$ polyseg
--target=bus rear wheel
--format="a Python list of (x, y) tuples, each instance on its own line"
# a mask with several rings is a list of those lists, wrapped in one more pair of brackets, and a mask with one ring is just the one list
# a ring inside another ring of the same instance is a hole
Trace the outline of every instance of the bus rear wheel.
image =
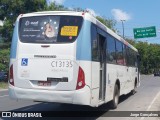
[(119, 95), (120, 93), (118, 85), (116, 84), (114, 88), (113, 100), (111, 101), (110, 105), (112, 109), (116, 109), (118, 105), (119, 101)]

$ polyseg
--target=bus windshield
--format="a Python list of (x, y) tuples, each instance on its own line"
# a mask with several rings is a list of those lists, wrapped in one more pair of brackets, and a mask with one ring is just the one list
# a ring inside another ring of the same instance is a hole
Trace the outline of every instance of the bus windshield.
[(55, 16), (51, 15), (53, 16), (38, 16), (28, 17), (24, 17), (20, 19), (19, 28), (19, 37), (21, 42), (28, 43), (70, 43), (75, 41), (80, 31), (82, 26), (83, 18), (79, 16)]

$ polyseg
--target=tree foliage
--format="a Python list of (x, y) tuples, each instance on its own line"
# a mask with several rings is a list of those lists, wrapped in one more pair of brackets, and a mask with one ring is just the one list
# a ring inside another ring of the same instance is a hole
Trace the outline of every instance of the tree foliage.
[[(52, 3), (49, 5), (48, 6), (46, 0), (0, 0), (0, 20), (4, 21), (4, 25), (1, 27), (0, 25), (0, 35), (2, 38), (2, 40), (0, 38), (0, 71), (8, 71), (8, 67), (10, 50), (10, 45), (12, 37), (13, 31), (14, 26), (13, 25), (16, 20), (17, 17), (21, 14), (32, 12), (42, 11), (49, 10), (65, 10), (67, 9), (63, 6), (61, 5), (57, 5), (54, 3)], [(3, 40), (3, 42), (1, 41)]]
[[(70, 9), (65, 7), (62, 5), (57, 5), (57, 4), (53, 2), (48, 5), (47, 4), (46, 0), (0, 0), (0, 20), (4, 21), (4, 23), (3, 27), (0, 27), (0, 36), (2, 36), (4, 42), (10, 42), (12, 38), (13, 28), (14, 27), (13, 25), (16, 20), (16, 19), (18, 16), (18, 15), (31, 12), (44, 11), (57, 11), (62, 10), (60, 11), (66, 10), (70, 10)], [(104, 17), (97, 16), (97, 19), (105, 25), (114, 31), (116, 31), (115, 27), (116, 23), (114, 20), (104, 18)], [(84, 9), (80, 8), (73, 8), (74, 11), (84, 11)]]
[(8, 71), (9, 57), (10, 49), (9, 48), (7, 49), (1, 49), (0, 52), (0, 71)]
[(53, 3), (49, 3), (51, 4), (49, 5), (44, 9), (47, 11), (65, 11), (66, 9), (66, 11), (70, 10), (62, 5), (58, 5), (54, 2), (51, 2)]
[(147, 42), (136, 42), (132, 40), (128, 40), (129, 44), (130, 43), (138, 49), (141, 59), (140, 67), (141, 71), (141, 73), (145, 74), (149, 74), (154, 72), (155, 71), (160, 70), (160, 45), (158, 44), (150, 44)]
[(116, 27), (115, 29), (116, 21), (111, 19), (107, 19), (104, 17), (97, 16), (96, 18), (102, 23), (109, 28), (115, 32), (117, 32), (117, 31)]
[(0, 32), (2, 37), (5, 42), (11, 41), (13, 30), (13, 25), (16, 20), (16, 19), (18, 16), (18, 15), (30, 12), (42, 11), (43, 10), (46, 8), (47, 4), (45, 0), (0, 0), (0, 20), (3, 20), (4, 22), (4, 26), (2, 27), (0, 27)]

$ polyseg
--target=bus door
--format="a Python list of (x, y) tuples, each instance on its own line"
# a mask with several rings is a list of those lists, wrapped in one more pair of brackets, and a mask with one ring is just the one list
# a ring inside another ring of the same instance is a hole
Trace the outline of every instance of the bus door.
[(106, 39), (103, 35), (99, 34), (98, 33), (98, 38), (99, 52), (100, 67), (99, 76), (100, 74), (99, 78), (100, 76), (99, 80), (100, 78), (99, 85), (99, 99), (100, 101), (104, 101), (105, 99), (106, 84), (106, 51), (105, 53), (106, 49), (106, 43), (105, 39)]

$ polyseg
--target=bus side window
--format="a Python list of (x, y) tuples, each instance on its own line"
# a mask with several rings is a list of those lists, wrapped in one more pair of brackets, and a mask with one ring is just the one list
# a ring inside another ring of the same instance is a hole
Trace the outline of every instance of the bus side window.
[(112, 36), (108, 35), (107, 38), (107, 48), (106, 55), (107, 53), (107, 58), (106, 58), (108, 63), (116, 64), (116, 55), (115, 42), (114, 38)]
[(130, 51), (129, 47), (126, 46), (126, 54), (127, 66), (131, 66), (130, 57), (129, 59), (130, 55)]
[(132, 63), (131, 61), (132, 66), (137, 67), (137, 56), (136, 52), (131, 49), (131, 53)]
[(126, 48), (127, 56), (127, 64), (128, 66), (132, 66), (135, 67), (137, 63), (136, 62), (136, 54), (131, 48), (127, 47), (126, 46), (127, 50)]
[(95, 25), (92, 24), (91, 29), (91, 39), (92, 53), (92, 61), (99, 61), (98, 47), (98, 39), (96, 38), (98, 38), (97, 34), (97, 30), (95, 26)]
[(123, 51), (122, 43), (120, 41), (116, 40), (116, 54), (117, 60), (117, 64), (122, 65), (124, 64)]

